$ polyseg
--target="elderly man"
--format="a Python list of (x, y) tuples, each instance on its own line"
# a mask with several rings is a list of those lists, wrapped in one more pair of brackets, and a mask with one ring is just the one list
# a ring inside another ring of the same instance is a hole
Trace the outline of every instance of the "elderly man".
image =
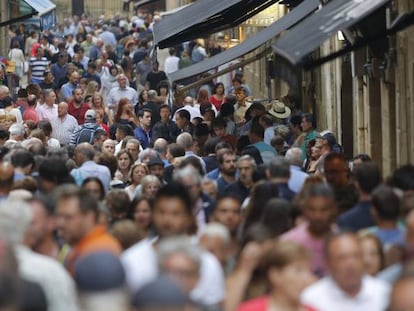
[(124, 74), (120, 74), (118, 77), (118, 82), (119, 86), (117, 87), (112, 88), (109, 93), (107, 99), (108, 108), (111, 109), (116, 110), (118, 106), (118, 104), (121, 98), (127, 98), (134, 106), (137, 104), (138, 100), (137, 91), (127, 85), (127, 78)]
[(41, 121), (45, 120), (50, 122), (50, 121), (58, 116), (57, 106), (56, 101), (57, 98), (55, 92), (52, 90), (50, 90), (46, 92), (45, 97), (45, 103), (42, 105), (38, 106), (36, 110), (39, 117), (40, 122)]
[(109, 188), (111, 179), (111, 175), (108, 167), (98, 164), (93, 161), (95, 155), (95, 151), (92, 145), (88, 143), (82, 143), (77, 145), (75, 149), (74, 156), (75, 163), (77, 164), (78, 168), (72, 170), (71, 174), (74, 178), (76, 183), (80, 186), (85, 179), (89, 177), (95, 177), (99, 178), (102, 183), (106, 192)]
[(293, 147), (286, 151), (285, 159), (289, 162), (290, 166), (290, 176), (288, 184), (290, 189), (296, 193), (300, 191), (308, 175), (307, 173), (303, 172), (302, 168), (301, 168), (303, 163), (302, 158), (302, 150), (297, 147)]
[(58, 104), (58, 116), (51, 120), (52, 129), (52, 137), (59, 141), (61, 145), (67, 145), (70, 143), (70, 139), (72, 134), (78, 126), (78, 122), (72, 115), (68, 114), (68, 105), (65, 101)]
[(330, 276), (325, 277), (320, 280), (305, 290), (302, 297), (303, 302), (321, 311), (335, 310), (340, 311), (344, 310), (363, 311), (367, 310), (374, 311), (386, 310), (388, 303), (390, 289), (388, 284), (380, 280), (364, 274), (364, 266), (361, 246), (357, 236), (351, 233), (340, 233), (330, 237), (326, 242), (325, 247), (325, 256), (329, 268)]
[(249, 155), (245, 155), (240, 157), (237, 163), (237, 168), (239, 173), (239, 177), (237, 181), (228, 185), (225, 189), (223, 193), (229, 194), (229, 193), (238, 195), (243, 201), (249, 196), (250, 190), (254, 183), (253, 178), (253, 173), (256, 168), (256, 164), (254, 159)]

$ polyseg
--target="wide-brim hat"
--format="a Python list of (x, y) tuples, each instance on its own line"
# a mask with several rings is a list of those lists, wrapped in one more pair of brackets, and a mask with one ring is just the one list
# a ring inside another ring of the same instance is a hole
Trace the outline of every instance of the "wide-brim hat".
[(291, 109), (288, 107), (282, 102), (278, 100), (274, 100), (270, 103), (272, 104), (270, 109), (268, 111), (269, 114), (277, 118), (282, 119), (288, 118), (291, 114)]

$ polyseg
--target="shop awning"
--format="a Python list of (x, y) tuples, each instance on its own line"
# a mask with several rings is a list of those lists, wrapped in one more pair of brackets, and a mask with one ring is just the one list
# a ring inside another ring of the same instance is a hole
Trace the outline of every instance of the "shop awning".
[(301, 64), (309, 53), (310, 53), (320, 46), (339, 31), (351, 27), (364, 18), (387, 4), (391, 0), (331, 0), (317, 12), (306, 19), (293, 28), (284, 36), (277, 40), (273, 46), (273, 51), (279, 56), (285, 59), (291, 64), (295, 66)]
[(185, 8), (163, 19), (154, 25), (154, 44), (162, 48), (170, 47), (179, 43), (206, 36), (213, 33), (236, 26), (278, 1), (279, 0), (228, 0), (224, 1), (216, 0), (198, 0)]
[(136, 8), (139, 8), (145, 5), (154, 3), (159, 1), (161, 0), (139, 0), (141, 1), (137, 1), (134, 3), (134, 7)]
[(261, 31), (247, 39), (243, 42), (225, 51), (203, 61), (183, 69), (170, 74), (169, 77), (172, 82), (180, 81), (189, 77), (195, 76), (227, 63), (251, 52), (262, 46), (267, 42), (298, 23), (310, 14), (316, 10), (319, 4), (319, 0), (307, 0), (287, 14)]
[[(8, 19), (2, 20), (0, 20), (0, 27), (1, 27), (16, 23), (27, 19), (30, 18), (38, 13), (35, 9), (22, 0), (9, 0), (7, 1), (8, 13)], [(7, 16), (7, 14), (1, 14), (2, 17)]]
[(55, 4), (48, 0), (24, 0), (28, 5), (38, 12), (38, 14), (37, 14), (40, 19), (40, 23), (41, 29), (45, 29), (52, 28), (55, 26), (56, 22), (56, 11), (55, 13), (56, 6)]

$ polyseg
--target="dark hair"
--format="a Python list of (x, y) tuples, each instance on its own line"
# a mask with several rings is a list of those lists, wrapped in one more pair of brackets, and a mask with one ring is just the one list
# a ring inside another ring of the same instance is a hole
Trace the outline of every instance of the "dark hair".
[(217, 158), (218, 162), (220, 165), (223, 164), (224, 160), (224, 156), (227, 155), (232, 155), (236, 156), (236, 154), (232, 149), (228, 149), (230, 150), (227, 150), (223, 152), (219, 153)]
[(263, 139), (264, 137), (264, 128), (257, 122), (252, 122), (251, 128), (250, 129), (250, 133), (253, 134), (258, 137)]
[(167, 149), (171, 155), (175, 158), (177, 157), (184, 156), (185, 154), (185, 148), (180, 145), (176, 143), (172, 143), (170, 144), (169, 144)]
[(314, 115), (310, 113), (305, 113), (302, 115), (302, 119), (304, 119), (308, 122), (311, 123), (313, 128), (316, 128), (316, 121)]
[(381, 173), (378, 165), (373, 162), (366, 162), (356, 166), (354, 170), (354, 178), (358, 183), (359, 188), (366, 194), (370, 194), (380, 183), (382, 179)]
[(45, 135), (45, 136), (50, 137), (50, 136), (52, 133), (52, 126), (50, 122), (46, 120), (43, 120), (38, 122), (37, 127), (42, 130)]
[(226, 102), (221, 105), (220, 108), (220, 117), (228, 117), (233, 115), (235, 110), (233, 104), (230, 103), (226, 101)]
[(167, 104), (162, 104), (161, 106), (160, 104), (159, 111), (161, 111), (161, 109), (165, 109), (166, 107), (171, 113), (171, 109), (169, 105)]
[(294, 115), (296, 116), (292, 116), (290, 119), (290, 123), (295, 127), (296, 127), (300, 126), (302, 119), (303, 118), (299, 115)]
[(144, 109), (140, 109), (137, 113), (137, 117), (140, 118), (142, 118), (144, 116), (145, 112), (150, 113), (152, 114), (152, 110), (148, 108), (142, 108)]
[(106, 166), (110, 170), (111, 178), (113, 178), (117, 170), (118, 166), (117, 158), (112, 154), (111, 154), (104, 152), (100, 152), (102, 153), (98, 153), (96, 157), (96, 163), (102, 165)]
[(207, 154), (207, 155), (210, 154), (217, 152), (215, 150), (216, 146), (220, 141), (221, 140), (217, 137), (211, 137), (207, 139), (204, 145), (204, 149)]
[(61, 185), (55, 190), (55, 194), (57, 199), (57, 201), (62, 200), (74, 198), (78, 199), (79, 204), (79, 208), (82, 214), (85, 214), (89, 212), (93, 212), (97, 217), (98, 213), (98, 203), (86, 190), (79, 187), (75, 185)]
[(136, 207), (139, 204), (143, 201), (147, 201), (152, 211), (154, 204), (154, 203), (153, 199), (150, 199), (144, 196), (140, 196), (142, 197), (135, 197), (130, 203), (128, 207), (127, 216), (127, 218), (133, 220)]
[(290, 167), (289, 163), (284, 156), (276, 156), (269, 164), (269, 171), (271, 178), (289, 178), (290, 176)]
[(23, 168), (29, 165), (35, 166), (35, 162), (34, 157), (32, 153), (24, 149), (14, 151), (11, 155), (11, 161), (12, 165), (16, 168), (16, 167)]
[(367, 162), (372, 161), (371, 157), (367, 154), (363, 154), (364, 153), (360, 154), (356, 154), (358, 155), (354, 156), (353, 160), (355, 161), (356, 160), (361, 160), (363, 162)]
[(215, 208), (220, 202), (221, 201), (225, 199), (232, 199), (238, 202), (241, 209), (242, 202), (243, 204), (243, 199), (238, 194), (230, 192), (225, 192), (223, 193), (218, 195), (218, 196), (215, 203), (213, 211)]
[(176, 112), (176, 114), (181, 118), (183, 118), (189, 121), (188, 122), (192, 121), (191, 120), (191, 116), (189, 112), (187, 110), (183, 109)]
[(241, 156), (246, 155), (250, 155), (255, 161), (257, 166), (264, 163), (261, 155), (260, 152), (256, 147), (252, 146), (248, 146), (244, 148), (241, 153)]
[(390, 180), (392, 186), (396, 187), (404, 191), (413, 190), (414, 190), (414, 166), (411, 164), (406, 164), (396, 169), (393, 174)]
[(64, 160), (55, 158), (47, 158), (39, 165), (39, 176), (44, 179), (48, 181), (53, 182), (57, 185), (74, 182), (73, 178), (71, 176)]
[(84, 180), (83, 181), (81, 185), (81, 187), (83, 190), (87, 183), (94, 182), (98, 183), (100, 192), (99, 200), (103, 200), (105, 196), (105, 191), (104, 186), (101, 180), (97, 177), (88, 177)]
[(211, 127), (212, 129), (217, 128), (226, 128), (227, 124), (227, 123), (223, 118), (219, 117), (214, 119), (211, 122)]
[(292, 205), (286, 200), (282, 198), (272, 198), (266, 203), (262, 212), (260, 221), (263, 225), (267, 227), (270, 232), (272, 233), (273, 237), (277, 237), (290, 229), (292, 225), (292, 214), (291, 216)]
[(183, 159), (179, 165), (178, 169), (184, 168), (189, 165), (193, 166), (198, 172), (201, 176), (204, 176), (205, 174), (203, 167), (199, 158), (195, 156), (188, 156)]
[(243, 232), (246, 231), (252, 224), (260, 222), (261, 217), (265, 206), (268, 201), (273, 198), (277, 198), (279, 193), (278, 186), (277, 184), (272, 182), (266, 181), (260, 181), (254, 185), (251, 191), (251, 195), (250, 200), (248, 204), (246, 218)]
[(134, 132), (132, 128), (129, 124), (118, 124), (117, 126), (117, 130), (121, 132), (127, 136), (134, 136)]
[(190, 196), (187, 190), (184, 186), (180, 184), (175, 182), (171, 182), (171, 183), (165, 185), (160, 188), (157, 193), (154, 200), (154, 208), (160, 200), (165, 198), (170, 199), (174, 198), (178, 199), (184, 204), (185, 208), (187, 214), (191, 216), (193, 215), (192, 201)]
[(399, 218), (401, 202), (399, 198), (391, 187), (382, 185), (375, 189), (372, 193), (372, 205), (377, 214), (380, 219), (396, 221)]
[(334, 193), (331, 187), (328, 185), (324, 183), (314, 183), (316, 184), (311, 184), (304, 192), (304, 198), (306, 199), (314, 197), (325, 197), (333, 199), (335, 199)]

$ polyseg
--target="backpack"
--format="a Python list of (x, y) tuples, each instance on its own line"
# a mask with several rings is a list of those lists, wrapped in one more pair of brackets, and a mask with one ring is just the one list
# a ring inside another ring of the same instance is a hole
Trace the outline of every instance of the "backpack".
[(79, 143), (87, 142), (91, 144), (93, 144), (93, 138), (96, 131), (100, 126), (96, 124), (95, 123), (93, 127), (87, 127), (86, 123), (81, 129), (76, 140), (76, 145), (81, 144)]

